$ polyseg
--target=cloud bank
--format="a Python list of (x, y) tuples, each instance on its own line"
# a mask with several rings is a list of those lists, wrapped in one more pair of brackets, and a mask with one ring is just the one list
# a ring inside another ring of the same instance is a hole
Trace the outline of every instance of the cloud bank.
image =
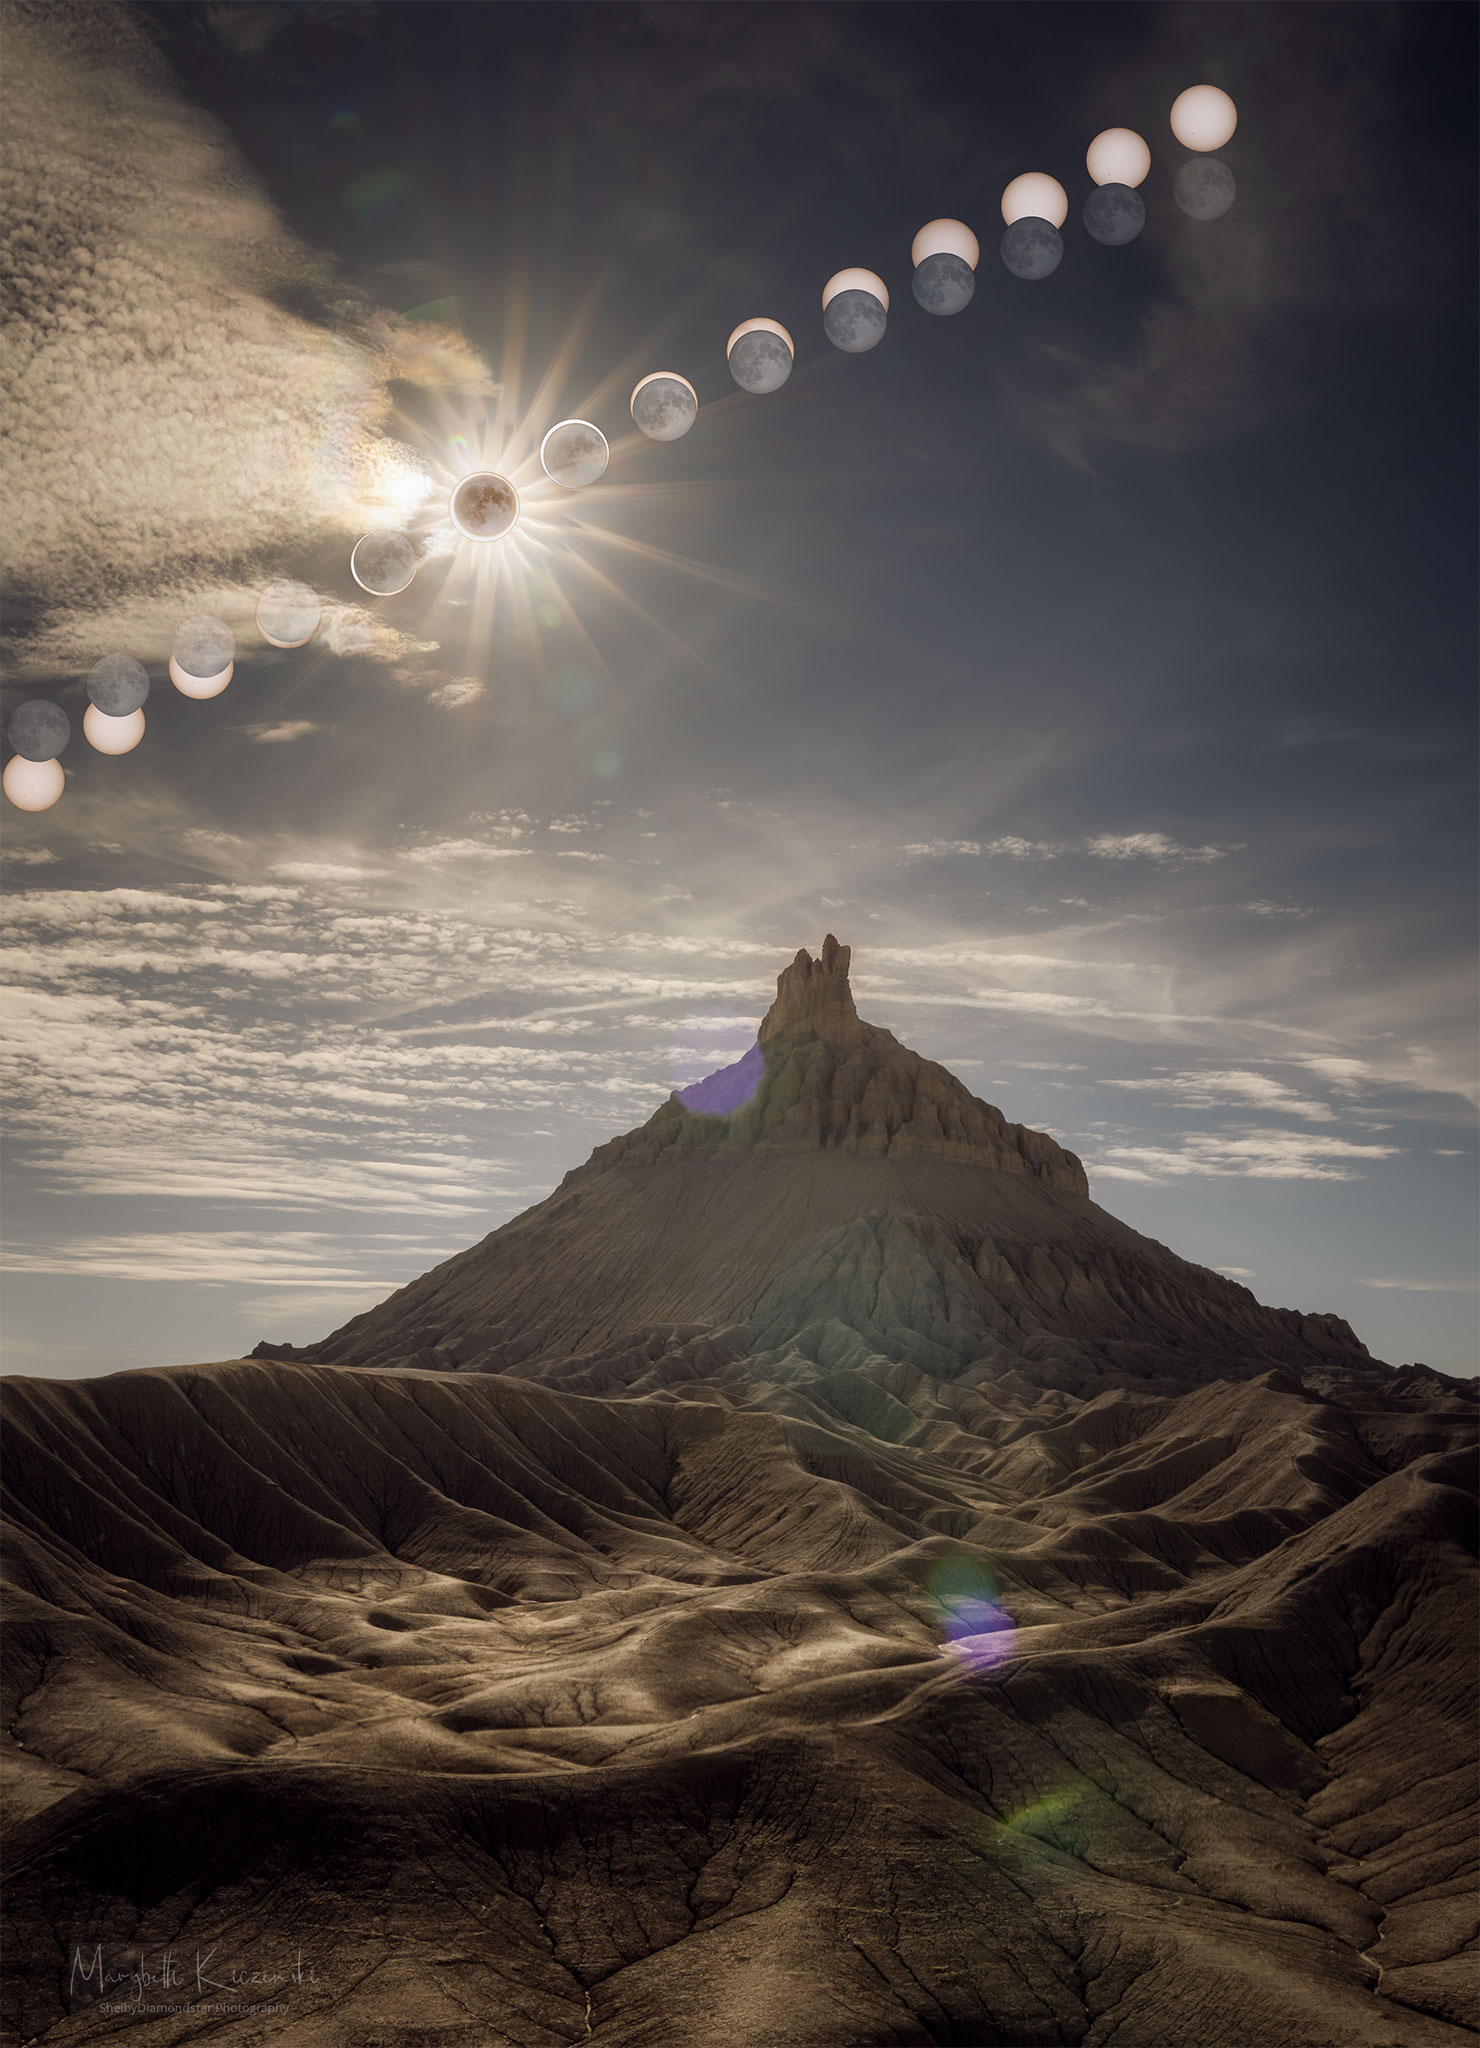
[(295, 567), (326, 541), (382, 519), (412, 458), (385, 431), (391, 380), (489, 390), (488, 370), (457, 336), (405, 325), (362, 302), (289, 233), (250, 179), (219, 123), (183, 101), (165, 65), (123, 9), (57, 0), (6, 0), (3, 102), (8, 195), (2, 257), (8, 288), (1, 397), (7, 422), (7, 631), (11, 661), (28, 677), (90, 664), (115, 644), (158, 660), (182, 611), (212, 609), (249, 634), (256, 578)]

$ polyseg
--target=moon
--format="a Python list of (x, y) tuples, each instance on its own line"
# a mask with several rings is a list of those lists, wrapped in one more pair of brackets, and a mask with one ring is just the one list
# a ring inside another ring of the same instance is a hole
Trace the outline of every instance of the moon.
[(1086, 154), (1086, 166), (1094, 183), (1099, 186), (1114, 184), (1135, 188), (1143, 182), (1150, 169), (1151, 153), (1144, 139), (1137, 132), (1124, 128), (1110, 128), (1098, 134), (1091, 143)]
[(224, 621), (213, 615), (201, 615), (183, 622), (174, 635), (169, 671), (172, 682), (181, 693), (195, 699), (209, 699), (221, 693), (230, 682), (234, 668), (234, 635)]
[(943, 216), (928, 223), (915, 235), (911, 249), (911, 262), (917, 268), (933, 255), (947, 254), (958, 258), (974, 271), (981, 255), (977, 236), (963, 222)]
[(409, 586), (416, 573), (417, 559), (413, 545), (403, 532), (383, 532), (363, 536), (356, 544), (350, 559), (351, 573), (357, 583), (372, 594), (386, 596), (395, 594)]
[(518, 520), (520, 507), (518, 494), (512, 483), (503, 475), (492, 472), (478, 472), (462, 478), (454, 488), (449, 501), (449, 513), (454, 525), (467, 537), (487, 541), (501, 539), (511, 532)]
[(1173, 187), (1176, 203), (1183, 213), (1196, 220), (1212, 220), (1220, 217), (1230, 209), (1236, 196), (1236, 182), (1233, 174), (1220, 159), (1197, 157), (1185, 162), (1176, 173)]
[(881, 302), (871, 293), (860, 290), (847, 290), (835, 295), (825, 310), (823, 325), (828, 339), (840, 350), (847, 353), (862, 353), (876, 347), (883, 338), (887, 327), (887, 314)]
[(760, 396), (781, 388), (790, 376), (794, 361), (794, 345), (790, 333), (779, 322), (761, 316), (742, 323), (730, 336), (726, 350), (731, 375), (741, 388)]
[(630, 408), (633, 421), (647, 438), (661, 442), (675, 441), (689, 432), (696, 420), (698, 408), (697, 394), (687, 379), (675, 372), (654, 372), (640, 380), (632, 393)]
[(922, 309), (933, 315), (948, 316), (964, 310), (974, 296), (975, 282), (973, 270), (961, 257), (942, 251), (928, 256), (915, 269), (912, 281), (913, 296)]
[(579, 489), (599, 479), (609, 464), (609, 448), (606, 438), (599, 428), (584, 420), (570, 419), (558, 423), (544, 436), (539, 450), (541, 465), (550, 480), (568, 489)]
[(29, 762), (42, 763), (53, 760), (68, 744), (71, 734), (70, 719), (61, 706), (51, 700), (36, 698), (22, 703), (11, 716), (7, 730), (7, 737), (16, 754)]
[(40, 762), (31, 761), (18, 752), (6, 766), (2, 778), (4, 794), (16, 808), (31, 812), (42, 811), (54, 805), (63, 793), (65, 786), (65, 773), (55, 758)]
[(1001, 204), (1002, 217), (1009, 228), (1022, 219), (1031, 218), (1047, 222), (1055, 230), (1062, 226), (1068, 214), (1067, 193), (1059, 182), (1046, 173), (1023, 173), (1010, 182), (1003, 192)]
[(1190, 151), (1208, 152), (1223, 148), (1232, 137), (1237, 125), (1237, 109), (1231, 97), (1219, 87), (1204, 83), (1186, 89), (1174, 101), (1170, 114), (1170, 123), (1175, 139)]
[(1139, 194), (1126, 183), (1108, 182), (1097, 187), (1088, 197), (1083, 208), (1083, 224), (1092, 238), (1106, 246), (1122, 246), (1132, 241), (1141, 233), (1146, 217), (1145, 205)]
[(142, 709), (136, 709), (130, 714), (119, 716), (104, 714), (95, 703), (89, 705), (83, 720), (83, 732), (90, 744), (98, 751), (107, 755), (121, 755), (134, 749), (142, 740), (145, 730), (145, 717)]
[(887, 287), (878, 275), (866, 269), (853, 267), (834, 274), (823, 289), (824, 331), (834, 346), (847, 353), (864, 353), (878, 345), (886, 331), (889, 300)]
[(132, 657), (115, 653), (103, 657), (94, 667), (89, 677), (87, 691), (91, 703), (101, 714), (114, 718), (125, 717), (140, 709), (148, 697), (150, 689), (149, 677), (142, 664)]
[(1015, 276), (1030, 281), (1037, 281), (1048, 276), (1058, 268), (1063, 252), (1062, 240), (1055, 227), (1046, 219), (1027, 216), (1017, 220), (1006, 229), (1001, 239), (1000, 250), (1003, 263)]
[(323, 613), (319, 598), (307, 585), (293, 579), (279, 579), (268, 585), (261, 593), (256, 608), (256, 623), (265, 641), (278, 648), (295, 648), (306, 644), (317, 631)]

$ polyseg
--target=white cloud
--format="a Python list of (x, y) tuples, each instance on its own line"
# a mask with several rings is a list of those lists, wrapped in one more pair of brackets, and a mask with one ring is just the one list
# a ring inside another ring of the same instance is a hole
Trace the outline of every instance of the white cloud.
[(1124, 835), (1100, 834), (1084, 840), (1084, 850), (1097, 858), (1118, 861), (1144, 859), (1159, 865), (1203, 864), (1224, 858), (1240, 848), (1208, 845), (1193, 847), (1178, 844), (1160, 832), (1141, 832)]
[(342, 603), (326, 610), (318, 639), (338, 656), (392, 665), (394, 678), (421, 684), (442, 680), (437, 671), (418, 671), (408, 658), (438, 651), (438, 642), (419, 640), (393, 626), (386, 618), (357, 604)]
[(22, 865), (37, 866), (55, 864), (60, 857), (47, 848), (11, 847), (0, 850), (0, 858)]
[(1327, 1136), (1279, 1130), (1264, 1130), (1235, 1135), (1216, 1133), (1183, 1133), (1177, 1150), (1166, 1146), (1119, 1145), (1106, 1147), (1097, 1159), (1085, 1161), (1093, 1176), (1157, 1184), (1192, 1176), (1339, 1181), (1361, 1178), (1361, 1167), (1395, 1156), (1401, 1147), (1362, 1145)]
[[(38, 620), (29, 606), (10, 655), (23, 674), (88, 665), (110, 641), (150, 661), (163, 658), (182, 612), (216, 610), (252, 644), (255, 590), (277, 567), (370, 520), (402, 455), (379, 427), (390, 381), (487, 386), (487, 371), (455, 334), (433, 336), (380, 314), (299, 245), (255, 186), (220, 123), (184, 99), (151, 42), (122, 7), (11, 8), (6, 11), (5, 116), (11, 172), (2, 257), (11, 298), (2, 394), (10, 432), (6, 469), (7, 566), (16, 588), (46, 605)], [(309, 318), (285, 309), (293, 299), (311, 303)]]
[(1053, 843), (1032, 841), (1016, 836), (1003, 836), (988, 842), (985, 849), (987, 853), (1020, 860), (1036, 858), (1048, 859), (1053, 858), (1063, 851), (1062, 847)]
[(354, 883), (382, 876), (385, 870), (378, 868), (325, 861), (289, 861), (275, 864), (271, 871), (286, 880), (310, 883)]
[(1359, 1279), (1359, 1284), (1374, 1288), (1417, 1292), (1468, 1293), (1476, 1292), (1480, 1285), (1475, 1278), (1452, 1281), (1433, 1280), (1417, 1278), (1390, 1278), (1364, 1277)]
[(322, 1232), (169, 1232), (76, 1238), (60, 1243), (7, 1247), (2, 1260), (7, 1271), (65, 1274), (81, 1278), (125, 1278), (157, 1284), (182, 1282), (215, 1285), (245, 1282), (276, 1288), (335, 1284), (362, 1287), (368, 1283), (361, 1260), (345, 1256), (342, 1241)]
[(1338, 1089), (1348, 1092), (1357, 1088), (1371, 1075), (1368, 1062), (1350, 1056), (1327, 1054), (1308, 1054), (1299, 1056), (1298, 1063), (1321, 1076)]
[(401, 856), (405, 861), (423, 865), (440, 865), (461, 860), (513, 858), (531, 856), (532, 848), (490, 844), (484, 840), (448, 839), (405, 850)]
[(322, 725), (306, 720), (291, 720), (272, 724), (251, 724), (242, 729), (258, 744), (287, 743), (323, 730)]
[(1243, 1104), (1323, 1122), (1335, 1120), (1335, 1113), (1326, 1103), (1298, 1094), (1270, 1074), (1244, 1069), (1206, 1069), (1151, 1077), (1130, 1079), (1106, 1077), (1103, 1085), (1126, 1091), (1154, 1093), (1186, 1106), (1208, 1107), (1226, 1104)]
[(449, 681), (430, 691), (428, 701), (440, 708), (458, 708), (478, 700), (486, 694), (486, 686), (481, 679), (469, 675)]

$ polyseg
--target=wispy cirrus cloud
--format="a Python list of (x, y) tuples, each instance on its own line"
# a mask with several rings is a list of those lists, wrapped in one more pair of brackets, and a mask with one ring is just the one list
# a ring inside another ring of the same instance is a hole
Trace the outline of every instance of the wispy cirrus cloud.
[(327, 1288), (363, 1290), (378, 1278), (364, 1250), (372, 1246), (378, 1258), (388, 1249), (421, 1261), (440, 1240), (397, 1233), (369, 1233), (351, 1241), (323, 1231), (173, 1231), (78, 1237), (6, 1248), (3, 1260), (8, 1271), (134, 1280), (154, 1284), (186, 1283), (219, 1287), (246, 1284), (277, 1289)]
[(1164, 868), (1204, 865), (1244, 850), (1243, 846), (1183, 845), (1159, 830), (1125, 834), (1100, 833), (1077, 841), (1041, 841), (1010, 835), (987, 841), (938, 839), (904, 844), (899, 851), (908, 860), (951, 856), (997, 856), (1017, 861), (1053, 860), (1079, 852), (1096, 859), (1119, 862), (1145, 861)]
[(1401, 1148), (1389, 1145), (1360, 1144), (1337, 1138), (1269, 1128), (1237, 1134), (1197, 1132), (1183, 1134), (1175, 1146), (1139, 1145), (1109, 1145), (1085, 1161), (1095, 1176), (1155, 1185), (1190, 1177), (1232, 1177), (1282, 1180), (1347, 1181), (1362, 1177), (1363, 1170), (1396, 1155)]
[(1457, 1280), (1442, 1280), (1423, 1278), (1389, 1278), (1362, 1276), (1358, 1283), (1371, 1288), (1409, 1292), (1427, 1292), (1468, 1294), (1480, 1291), (1480, 1281), (1473, 1276)]
[(278, 744), (289, 743), (324, 730), (322, 726), (312, 721), (304, 720), (289, 720), (266, 724), (252, 724), (242, 728), (257, 744)]
[(1301, 1095), (1270, 1074), (1247, 1069), (1204, 1069), (1136, 1078), (1105, 1077), (1104, 1085), (1118, 1089), (1154, 1094), (1166, 1100), (1197, 1108), (1233, 1104), (1286, 1113), (1311, 1121), (1336, 1121), (1336, 1113), (1327, 1103), (1307, 1095)]

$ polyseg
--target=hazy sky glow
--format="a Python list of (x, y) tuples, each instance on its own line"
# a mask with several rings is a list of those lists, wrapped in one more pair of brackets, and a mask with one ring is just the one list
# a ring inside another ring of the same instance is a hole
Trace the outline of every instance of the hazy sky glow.
[[(7, 706), (52, 694), (73, 718), (66, 797), (46, 815), (6, 812), (7, 1364), (64, 1375), (235, 1354), (263, 1335), (307, 1341), (548, 1192), (592, 1147), (747, 1048), (784, 961), (831, 929), (852, 946), (859, 1011), (1080, 1152), (1107, 1208), (1277, 1304), (1343, 1313), (1378, 1356), (1475, 1369), (1472, 13), (1458, 6), (377, 6), (89, 8), (11, 0), (5, 89), (23, 189), (9, 228)], [(1194, 224), (1172, 206), (1171, 99), (1205, 77), (1238, 101), (1233, 212)], [(1124, 123), (1152, 144), (1145, 235), (1107, 250), (1078, 227), (1088, 138)], [(1061, 270), (1030, 286), (996, 257), (1001, 187), (1024, 169), (1049, 170), (1071, 194)], [(972, 307), (931, 320), (909, 296), (910, 238), (941, 213), (974, 224), (984, 246)], [(154, 678), (143, 745), (105, 760), (80, 739), (87, 670), (109, 651), (138, 655)], [(877, 268), (892, 292), (885, 343), (850, 359), (822, 338), (821, 284), (847, 263)], [(173, 625), (218, 610), (238, 632), (236, 678), (219, 699), (190, 704), (164, 678)], [(525, 504), (516, 540), (481, 549), (447, 529), (448, 483), (478, 467), (507, 467)], [(793, 377), (764, 399), (734, 389), (723, 350), (737, 323), (764, 314), (796, 337)], [(399, 522), (431, 550), (407, 592), (369, 599), (347, 567), (358, 534)], [(323, 594), (327, 620), (310, 648), (275, 651), (251, 627), (257, 590), (290, 575)], [(692, 380), (702, 409), (684, 441), (648, 444), (625, 411), (636, 378), (666, 368)], [(604, 429), (612, 465), (584, 494), (540, 480), (539, 439), (570, 414)]]

